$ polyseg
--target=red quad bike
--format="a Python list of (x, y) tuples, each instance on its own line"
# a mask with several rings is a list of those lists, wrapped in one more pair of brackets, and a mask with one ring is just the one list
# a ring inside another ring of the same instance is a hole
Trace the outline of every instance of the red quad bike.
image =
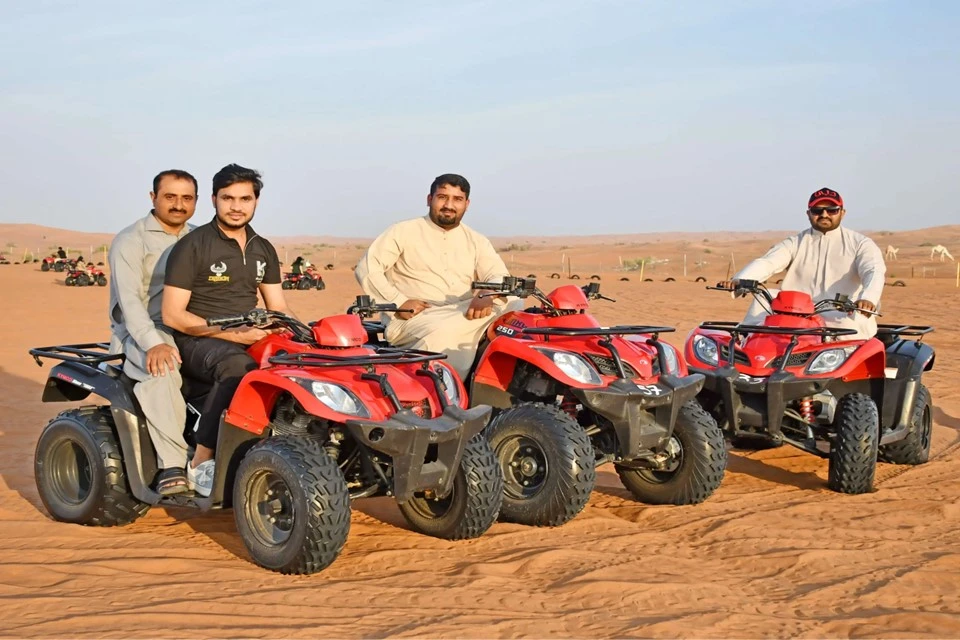
[(65, 281), (65, 286), (92, 286), (95, 284), (99, 286), (106, 286), (108, 282), (105, 273), (100, 269), (84, 269), (83, 270), (71, 269), (66, 276)]
[(300, 274), (296, 274), (292, 272), (285, 273), (281, 285), (283, 289), (288, 290), (296, 289), (303, 290), (311, 289), (324, 290), (326, 285), (319, 273), (311, 268)]
[(741, 280), (734, 290), (738, 295), (753, 294), (769, 314), (760, 325), (746, 325), (733, 322), (704, 322), (689, 335), (684, 353), (691, 370), (707, 376), (699, 401), (716, 417), (736, 447), (765, 448), (786, 443), (829, 460), (828, 487), (837, 492), (856, 494), (872, 491), (877, 459), (898, 464), (920, 464), (928, 461), (932, 430), (931, 397), (920, 377), (934, 365), (935, 351), (920, 340), (934, 328), (927, 326), (880, 324), (875, 339), (848, 339), (856, 330), (826, 327), (821, 314), (826, 311), (857, 312), (856, 305), (844, 296), (814, 303), (808, 294), (783, 290), (775, 297), (758, 281)]
[[(239, 535), (256, 564), (283, 573), (309, 574), (324, 569), (336, 559), (349, 534), (351, 501), (375, 495), (394, 496), (404, 517), (416, 531), (450, 540), (478, 537), (496, 521), (503, 495), (503, 482), (491, 448), (481, 433), (490, 418), (491, 407), (467, 408), (465, 388), (442, 354), (368, 346), (360, 314), (326, 317), (311, 327), (280, 313), (256, 309), (240, 316), (209, 320), (209, 325), (282, 327), (286, 330), (265, 337), (247, 350), (261, 365), (246, 375), (220, 422), (213, 493), (207, 499), (191, 492), (164, 497), (153, 490), (157, 458), (129, 379), (122, 372), (122, 355), (108, 354), (106, 344), (82, 344), (31, 349), (32, 356), (62, 361), (52, 369), (43, 393), (44, 402), (77, 401), (94, 392), (111, 404), (67, 410), (55, 417), (42, 432), (36, 449), (35, 475), (40, 497), (54, 520), (107, 527), (129, 524), (157, 504), (208, 510), (233, 507)], [(190, 442), (208, 386), (185, 378), (189, 420), (184, 434)], [(359, 305), (360, 313), (396, 309), (395, 305)]]
[(61, 272), (68, 268), (75, 267), (76, 262), (68, 259), (60, 258), (55, 255), (51, 255), (44, 258), (41, 264), (41, 271), (45, 272), (52, 269), (56, 272)]
[(677, 351), (658, 336), (675, 329), (661, 326), (601, 326), (588, 312), (589, 300), (602, 299), (597, 281), (584, 286), (564, 285), (545, 295), (537, 288), (535, 278), (506, 277), (503, 282), (474, 282), (472, 287), (498, 295), (536, 298), (540, 306), (504, 314), (492, 323), (480, 344), (470, 379), (471, 402), (492, 405), (496, 414), (486, 431), (504, 475), (505, 493), (501, 515), (508, 520), (531, 525), (557, 526), (575, 517), (587, 503), (596, 479), (595, 466), (612, 461), (623, 484), (639, 501), (655, 504), (694, 504), (707, 499), (721, 483), (726, 465), (725, 442), (715, 420), (694, 400), (703, 383), (703, 375), (689, 374)]

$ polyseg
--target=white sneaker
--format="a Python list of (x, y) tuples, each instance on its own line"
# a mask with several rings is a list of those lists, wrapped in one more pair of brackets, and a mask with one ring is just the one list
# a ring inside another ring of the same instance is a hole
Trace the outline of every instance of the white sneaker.
[(209, 497), (213, 489), (215, 461), (212, 459), (201, 463), (194, 468), (191, 463), (187, 462), (186, 469), (188, 486), (198, 494), (204, 497)]

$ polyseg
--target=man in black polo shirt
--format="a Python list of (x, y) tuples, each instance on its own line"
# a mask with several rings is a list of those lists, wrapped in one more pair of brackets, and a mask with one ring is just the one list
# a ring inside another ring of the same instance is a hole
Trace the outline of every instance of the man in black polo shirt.
[(257, 306), (257, 291), (262, 295), (266, 308), (290, 314), (282, 292), (279, 259), (271, 243), (257, 235), (249, 224), (254, 215), (262, 185), (260, 173), (231, 163), (213, 177), (213, 203), (217, 214), (210, 223), (197, 228), (174, 245), (167, 262), (162, 304), (163, 323), (175, 331), (174, 337), (182, 358), (181, 371), (189, 377), (212, 382), (213, 387), (203, 408), (196, 435), (196, 451), (192, 462), (187, 464), (188, 484), (201, 495), (208, 496), (213, 485), (214, 457), (221, 414), (228, 406), (243, 376), (258, 365), (246, 352), (246, 347), (266, 336), (269, 331), (248, 327), (223, 330), (205, 324), (208, 318), (245, 313)]

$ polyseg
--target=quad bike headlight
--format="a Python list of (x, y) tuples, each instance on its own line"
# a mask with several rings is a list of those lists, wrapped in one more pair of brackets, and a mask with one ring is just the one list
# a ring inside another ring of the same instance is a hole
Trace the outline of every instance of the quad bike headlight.
[(669, 374), (677, 374), (679, 371), (679, 363), (676, 349), (670, 345), (663, 343), (663, 347), (664, 361), (661, 367), (662, 372)]
[(354, 394), (344, 387), (336, 384), (318, 381), (311, 381), (310, 389), (318, 400), (332, 410), (337, 412), (360, 417), (369, 417), (369, 413), (361, 401)]
[(829, 373), (836, 370), (844, 363), (851, 353), (856, 350), (856, 347), (845, 347), (825, 350), (819, 353), (807, 366), (805, 372), (809, 374), (816, 374)]
[(576, 381), (586, 384), (599, 385), (603, 383), (597, 371), (582, 357), (574, 353), (549, 349), (537, 349), (542, 353), (551, 358), (556, 366), (565, 374)]
[(440, 375), (443, 386), (445, 389), (445, 394), (447, 399), (451, 405), (459, 406), (460, 400), (459, 385), (450, 369), (438, 364), (437, 369)]
[(714, 366), (718, 366), (719, 358), (719, 352), (717, 344), (715, 341), (705, 336), (697, 335), (694, 339), (693, 344), (695, 355), (703, 362)]

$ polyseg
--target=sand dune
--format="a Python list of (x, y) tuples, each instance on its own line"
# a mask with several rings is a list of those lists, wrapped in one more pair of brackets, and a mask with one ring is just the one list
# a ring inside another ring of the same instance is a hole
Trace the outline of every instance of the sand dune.
[[(550, 636), (695, 637), (960, 637), (960, 436), (959, 291), (947, 279), (908, 279), (906, 287), (885, 289), (885, 320), (937, 325), (929, 340), (939, 351), (935, 367), (926, 379), (935, 400), (934, 458), (916, 469), (880, 464), (876, 493), (843, 496), (825, 489), (827, 462), (788, 448), (757, 452), (732, 451), (725, 483), (705, 504), (687, 507), (651, 507), (634, 501), (609, 467), (603, 467), (588, 508), (572, 522), (554, 530), (499, 523), (480, 539), (453, 543), (412, 533), (390, 498), (355, 502), (350, 537), (340, 558), (328, 570), (311, 577), (284, 577), (261, 569), (249, 562), (228, 511), (203, 517), (186, 510), (154, 509), (132, 526), (112, 530), (53, 523), (42, 509), (33, 480), (33, 449), (43, 424), (67, 405), (43, 405), (39, 398), (48, 368), (38, 368), (25, 352), (31, 346), (107, 338), (106, 288), (65, 288), (58, 274), (40, 272), (35, 265), (0, 266), (0, 282), (6, 301), (0, 321), (0, 410), (0, 637), (314, 637), (318, 636), (483, 637)], [(675, 343), (701, 320), (739, 318), (745, 303), (694, 284), (689, 264), (687, 281), (642, 283), (608, 267), (601, 270), (603, 291), (618, 303), (597, 302), (593, 309), (604, 323), (651, 322), (676, 325)], [(361, 249), (339, 249), (338, 268), (326, 273), (326, 291), (288, 291), (292, 307), (300, 317), (315, 318), (340, 311), (358, 290), (347, 267)], [(564, 244), (550, 240), (551, 247), (514, 252), (515, 270), (548, 275)], [(763, 237), (741, 243), (715, 233), (707, 244), (743, 260), (770, 241)], [(610, 259), (612, 245), (586, 244), (576, 247), (574, 260)], [(659, 242), (658, 255), (682, 256), (684, 239)], [(904, 232), (904, 246), (921, 244), (921, 232)]]

